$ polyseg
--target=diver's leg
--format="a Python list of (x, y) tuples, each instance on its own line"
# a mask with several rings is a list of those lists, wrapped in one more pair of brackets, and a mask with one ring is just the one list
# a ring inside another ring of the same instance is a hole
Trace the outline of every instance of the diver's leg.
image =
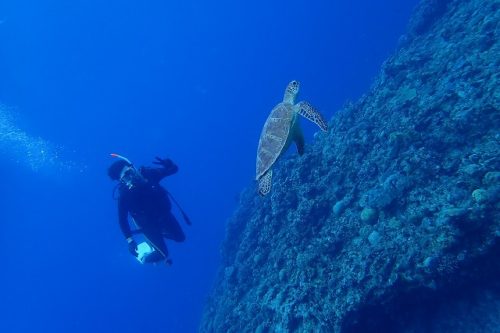
[(145, 257), (144, 260), (145, 263), (154, 263), (159, 262), (165, 260), (165, 259), (162, 254), (158, 251), (155, 250), (155, 251)]
[(177, 242), (183, 242), (186, 238), (184, 233), (177, 220), (170, 212), (169, 216), (165, 219), (163, 235), (165, 238), (173, 240)]
[(168, 258), (168, 250), (162, 235), (161, 229), (153, 228), (143, 228), (143, 233), (149, 244), (153, 246), (165, 259)]

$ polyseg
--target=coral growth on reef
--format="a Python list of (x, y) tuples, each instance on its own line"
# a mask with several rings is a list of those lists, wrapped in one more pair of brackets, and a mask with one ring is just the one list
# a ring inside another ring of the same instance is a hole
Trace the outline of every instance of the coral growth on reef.
[(200, 332), (499, 332), (500, 223), (500, 2), (482, 0), (444, 1), (424, 0), (417, 8), (397, 52), (386, 61), (371, 90), (355, 103), (347, 105), (333, 117), (328, 134), (319, 135), (303, 156), (283, 160), (276, 166), (274, 187), (270, 196), (263, 199), (257, 196), (254, 188), (244, 191), (237, 211), (228, 223), (226, 239), (223, 246), (223, 260), (213, 292), (205, 308)]

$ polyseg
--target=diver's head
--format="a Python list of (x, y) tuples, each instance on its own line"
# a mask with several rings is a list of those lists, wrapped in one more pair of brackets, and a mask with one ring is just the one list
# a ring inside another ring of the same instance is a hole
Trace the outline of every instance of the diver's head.
[(119, 181), (130, 189), (137, 185), (141, 184), (145, 182), (145, 180), (141, 174), (133, 165), (130, 160), (123, 156), (118, 154), (114, 153), (110, 155), (119, 159), (115, 162), (108, 168), (108, 174), (111, 179)]
[(123, 159), (119, 159), (112, 164), (111, 165), (108, 169), (108, 176), (113, 180), (120, 180), (121, 174), (124, 168), (126, 167), (130, 167), (133, 165), (132, 164)]
[(142, 176), (136, 168), (132, 165), (126, 165), (122, 170), (120, 174), (119, 181), (130, 189), (137, 185), (142, 183), (144, 180)]

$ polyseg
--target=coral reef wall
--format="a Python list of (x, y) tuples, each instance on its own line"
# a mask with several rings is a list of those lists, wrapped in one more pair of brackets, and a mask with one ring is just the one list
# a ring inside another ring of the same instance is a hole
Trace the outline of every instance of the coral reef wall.
[(415, 10), (406, 35), (402, 37), (397, 52), (385, 62), (370, 91), (355, 103), (347, 105), (333, 116), (328, 133), (318, 134), (304, 155), (281, 160), (275, 167), (272, 192), (264, 199), (258, 196), (254, 187), (243, 192), (239, 207), (227, 224), (227, 236), (222, 248), (223, 260), (212, 294), (207, 302), (200, 329), (204, 332), (500, 332), (500, 87), (500, 2), (495, 0), (423, 0)]

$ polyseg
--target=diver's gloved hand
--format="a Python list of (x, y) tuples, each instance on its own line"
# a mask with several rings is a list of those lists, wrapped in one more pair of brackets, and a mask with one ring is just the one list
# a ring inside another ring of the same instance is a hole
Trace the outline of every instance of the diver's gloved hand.
[(130, 238), (127, 238), (129, 252), (134, 256), (137, 257), (137, 243), (135, 241), (132, 237), (128, 237)]
[(167, 169), (169, 169), (175, 166), (175, 165), (171, 160), (167, 158), (168, 159), (163, 159), (159, 157), (155, 157), (155, 161), (153, 161), (153, 164), (157, 164), (162, 166)]

